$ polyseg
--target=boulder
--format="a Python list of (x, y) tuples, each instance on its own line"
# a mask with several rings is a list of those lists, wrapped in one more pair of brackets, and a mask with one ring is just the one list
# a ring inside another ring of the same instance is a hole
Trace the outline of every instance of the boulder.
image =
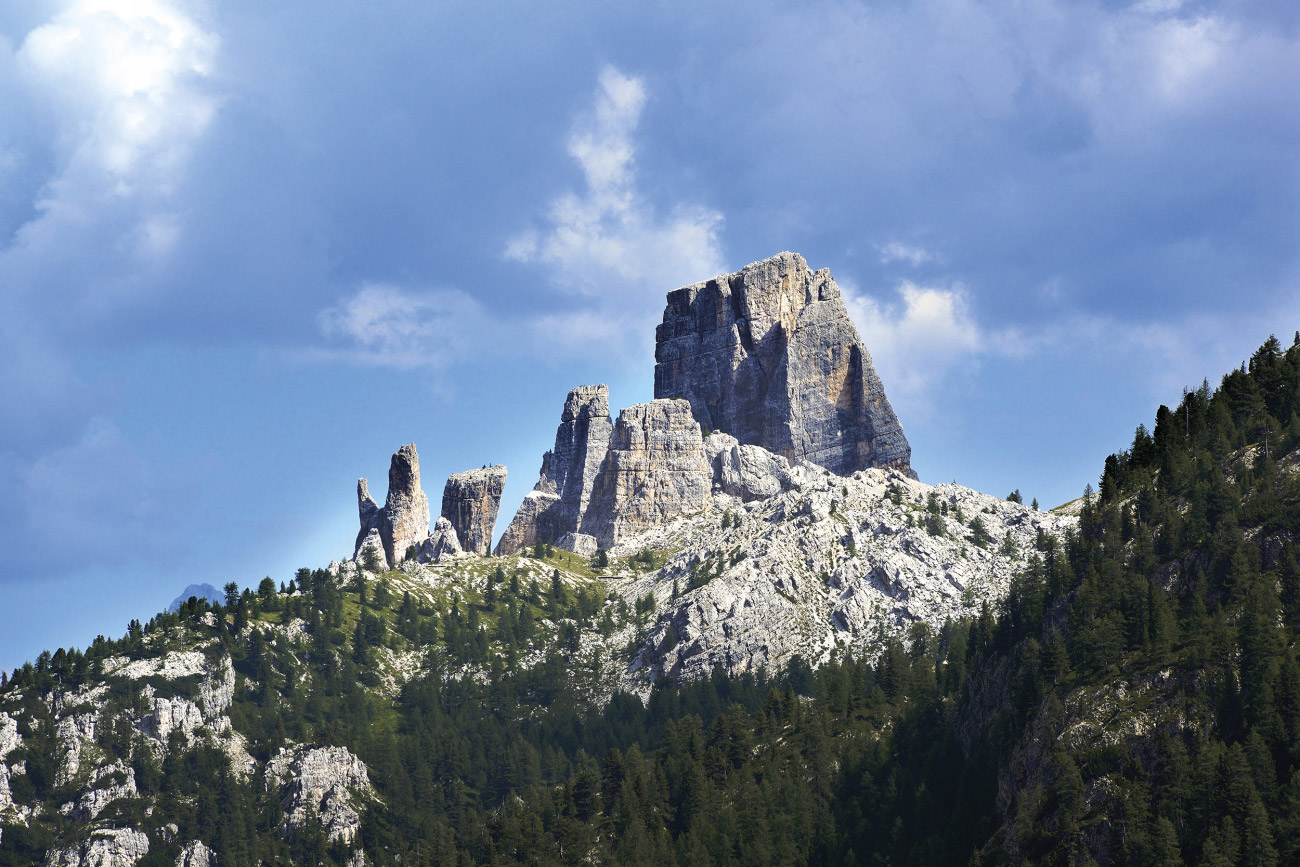
[(443, 492), (441, 514), (452, 526), (463, 550), (484, 555), (489, 553), (507, 473), (505, 466), (496, 466), (454, 474), (448, 478)]
[(813, 272), (801, 255), (786, 252), (725, 275), (670, 292), (656, 339), (655, 398), (684, 398), (704, 430), (728, 432), (742, 444), (760, 446), (792, 462), (809, 461), (843, 476), (868, 467), (891, 467), (910, 473), (910, 448), (866, 349), (848, 315), (839, 288), (826, 269)]
[(419, 561), (424, 562), (437, 562), (446, 557), (462, 553), (463, 549), (460, 544), (456, 530), (446, 518), (440, 516), (437, 520), (429, 535), (419, 548)]
[(680, 516), (705, 509), (710, 500), (712, 475), (705, 457), (700, 427), (693, 417), (689, 403), (684, 400), (659, 400), (622, 409), (613, 431), (608, 452), (596, 478), (588, 508), (582, 522), (583, 532), (595, 538), (601, 548), (610, 548), (627, 537)]
[(716, 432), (704, 438), (705, 454), (713, 474), (713, 491), (738, 498), (745, 502), (768, 498), (792, 488), (794, 484), (789, 461), (758, 446), (739, 444), (735, 437)]

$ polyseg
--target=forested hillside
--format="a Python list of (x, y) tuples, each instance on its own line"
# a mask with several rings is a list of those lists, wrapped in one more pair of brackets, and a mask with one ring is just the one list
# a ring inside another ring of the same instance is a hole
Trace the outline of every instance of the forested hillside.
[[(0, 864), (74, 863), (111, 834), (126, 863), (170, 866), (200, 849), (221, 864), (877, 864), (1272, 865), (1300, 863), (1300, 415), (1300, 341), (1285, 352), (1272, 338), (1213, 391), (1205, 384), (1137, 431), (1131, 447), (1106, 459), (1098, 488), (1083, 503), (1078, 530), (1062, 540), (1045, 533), (1022, 561), (1004, 606), (933, 631), (921, 622), (873, 661), (843, 657), (813, 669), (800, 659), (778, 674), (657, 683), (649, 698), (600, 694), (601, 668), (644, 639), (654, 600), (630, 606), (606, 595), (585, 563), (542, 546), (453, 589), (417, 587), (398, 571), (373, 579), (305, 569), (286, 587), (230, 588), (224, 605), (196, 599), (83, 651), (57, 651), (13, 673), (0, 692)], [(317, 799), (301, 763), (311, 755), (335, 782)]]

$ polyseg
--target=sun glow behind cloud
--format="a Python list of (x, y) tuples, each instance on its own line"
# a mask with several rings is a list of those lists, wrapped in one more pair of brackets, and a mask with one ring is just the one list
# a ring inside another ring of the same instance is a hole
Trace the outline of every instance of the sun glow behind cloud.
[(39, 215), (20, 232), (20, 243), (33, 243), (48, 223), (93, 221), (104, 198), (138, 200), (139, 252), (151, 257), (169, 250), (179, 230), (178, 218), (165, 212), (167, 198), (179, 182), (192, 147), (211, 122), (219, 102), (206, 83), (213, 70), (219, 40), (176, 6), (159, 0), (79, 0), (27, 35), (16, 52), (16, 66), (27, 88), (48, 107), (58, 168), (42, 189), (35, 204)]

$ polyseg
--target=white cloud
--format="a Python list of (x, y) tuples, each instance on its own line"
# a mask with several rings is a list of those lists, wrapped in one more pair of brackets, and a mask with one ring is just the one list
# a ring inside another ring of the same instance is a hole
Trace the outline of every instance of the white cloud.
[(421, 368), (441, 369), (472, 352), (476, 343), (476, 334), (486, 333), (487, 317), (481, 304), (460, 290), (436, 290), (416, 292), (385, 284), (366, 284), (354, 295), (321, 312), (318, 317), (320, 332), (333, 345), (311, 355), (322, 360), (340, 360), (356, 364), (411, 370)]
[[(584, 172), (585, 190), (565, 193), (551, 202), (546, 228), (525, 230), (509, 241), (504, 252), (508, 259), (545, 266), (555, 287), (584, 299), (585, 309), (572, 314), (552, 313), (535, 323), (539, 340), (581, 332), (582, 339), (566, 341), (570, 345), (605, 351), (628, 347), (627, 334), (647, 335), (668, 291), (724, 271), (717, 234), (723, 215), (700, 205), (679, 202), (662, 215), (637, 189), (635, 135), (647, 97), (642, 81), (608, 67), (601, 72), (593, 106), (573, 127), (567, 150)], [(605, 327), (591, 329), (597, 321)]]
[(159, 0), (74, 0), (49, 21), (29, 32), (17, 51), (14, 64), (29, 93), (46, 111), (56, 168), (34, 201), (38, 215), (19, 232), (20, 243), (38, 250), (56, 250), (66, 229), (77, 231), (100, 220), (120, 220), (122, 202), (133, 202), (125, 236), (135, 233), (142, 241), (127, 246), (144, 257), (166, 254), (173, 244), (180, 225), (166, 214), (165, 201), (180, 180), (194, 144), (210, 124), (219, 103), (209, 86), (219, 40), (175, 4)]
[(878, 246), (881, 264), (890, 264), (896, 262), (904, 262), (912, 266), (918, 266), (934, 260), (935, 256), (923, 247), (898, 241), (892, 241)]
[(946, 287), (924, 286), (906, 280), (897, 286), (895, 300), (884, 303), (840, 281), (848, 311), (872, 357), (892, 402), (925, 407), (931, 390), (958, 369), (987, 354), (1012, 355), (1023, 352), (1023, 343), (1013, 331), (988, 332), (979, 325), (972, 314), (967, 289), (958, 282)]

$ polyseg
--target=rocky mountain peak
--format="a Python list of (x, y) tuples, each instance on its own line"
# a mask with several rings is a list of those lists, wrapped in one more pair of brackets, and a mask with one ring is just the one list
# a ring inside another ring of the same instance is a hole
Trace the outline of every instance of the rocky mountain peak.
[(562, 424), (585, 418), (610, 417), (608, 387), (602, 383), (597, 385), (585, 385), (576, 387), (569, 392), (561, 418)]
[(708, 505), (711, 492), (712, 474), (704, 453), (702, 433), (687, 401), (668, 399), (626, 407), (620, 413), (609, 442), (609, 449), (597, 476), (581, 532), (594, 537), (602, 547), (610, 547), (629, 536), (683, 514), (699, 511)]
[(806, 460), (842, 475), (870, 467), (891, 467), (910, 473), (910, 448), (866, 348), (848, 315), (839, 288), (826, 268), (813, 272), (801, 255), (785, 252), (730, 273), (670, 292), (656, 339), (655, 398), (685, 398), (703, 429), (731, 434), (742, 444), (758, 445), (791, 461)]

